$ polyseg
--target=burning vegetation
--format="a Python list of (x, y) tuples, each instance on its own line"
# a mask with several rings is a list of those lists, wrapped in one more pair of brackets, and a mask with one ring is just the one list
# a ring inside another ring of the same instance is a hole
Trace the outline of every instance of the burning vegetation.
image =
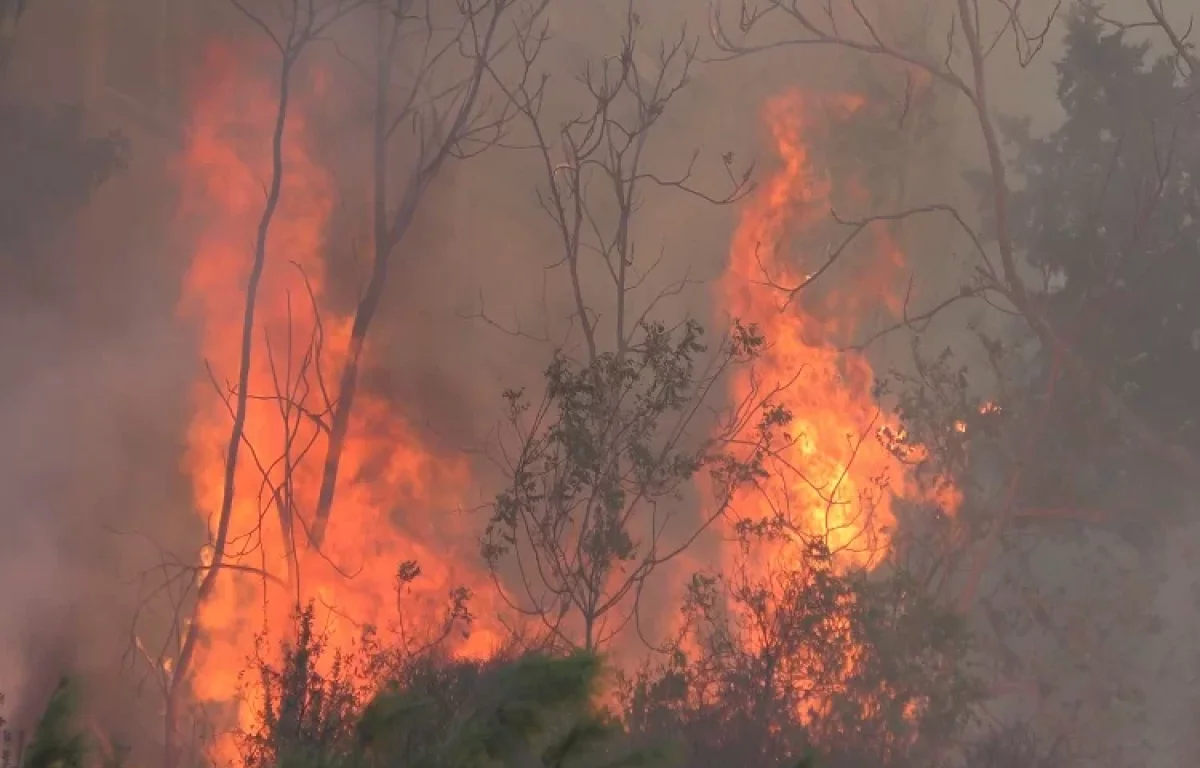
[[(629, 0), (612, 47), (569, 83), (553, 71), (556, 0), (469, 0), (443, 5), (388, 0), (233, 3), (257, 41), (217, 35), (190, 68), (180, 145), (166, 171), (180, 198), (171, 230), (188, 247), (173, 322), (193, 335), (199, 373), (190, 388), (181, 462), (201, 539), (150, 569), (161, 581), (135, 613), (128, 675), (150, 682), (163, 725), (131, 754), (135, 762), (279, 768), (286, 765), (680, 764), (695, 768), (748, 764), (904, 767), (1098, 765), (1121, 750), (1110, 715), (1082, 699), (1134, 700), (1126, 675), (1102, 675), (1119, 653), (1088, 618), (1087, 585), (1058, 586), (1038, 568), (1060, 554), (1050, 530), (1105, 561), (1094, 584), (1118, 581), (1117, 564), (1152, 546), (1113, 524), (1137, 485), (1189, 489), (1196, 465), (1187, 430), (1168, 431), (1143, 390), (1160, 386), (1149, 373), (1103, 374), (1132, 343), (1125, 333), (1112, 348), (1070, 308), (1140, 319), (1180, 280), (1147, 279), (1124, 260), (1140, 254), (1170, 268), (1184, 253), (1154, 216), (1160, 204), (1190, 222), (1190, 200), (1157, 127), (1134, 129), (1099, 107), (1077, 59), (1108, 52), (1108, 66), (1158, 95), (1133, 100), (1189, 127), (1174, 105), (1193, 54), (1152, 2), (1153, 24), (1176, 49), (1155, 66), (1089, 1), (1070, 11), (1062, 86), (1114, 121), (1088, 145), (1073, 110), (1063, 134), (1041, 140), (1012, 127), (1020, 162), (1005, 159), (983, 61), (1006, 35), (1025, 64), (1044, 44), (1012, 4), (998, 3), (1004, 23), (987, 34), (978, 3), (948, 2), (915, 27), (883, 7), (778, 1), (739, 9), (736, 35), (721, 0), (709, 11), (710, 41), (733, 62), (808, 44), (869, 65), (825, 82), (779, 82), (742, 128), (758, 137), (757, 167), (741, 169), (732, 153), (667, 169), (677, 96), (701, 76), (699, 44), (684, 35), (659, 43)], [(481, 446), (452, 446), (416, 399), (399, 398), (379, 375), (398, 271), (424, 255), (418, 227), (454, 168), (473, 168), (482, 155), (514, 155), (543, 215), (546, 284), (543, 334), (499, 321), (482, 307), (463, 321), (536, 350), (513, 355)], [(128, 758), (64, 680), (21, 754), (0, 767), (67, 768)], [(1102, 225), (1059, 238), (1058, 227), (1084, 218), (1054, 162), (1055, 141), (1113, 157), (1111, 174), (1137, 190), (1134, 221), (1115, 242)], [(949, 104), (966, 110), (985, 148), (980, 210), (911, 199), (932, 184), (926, 162), (951, 138)], [(713, 281), (694, 279), (690, 257), (646, 258), (660, 206), (695, 219), (730, 210)], [(1172, 292), (1174, 309), (1157, 321), (1178, 347), (1192, 307)], [(1145, 622), (1153, 586), (1124, 597), (1130, 623)], [(942, 252), (967, 252), (948, 296), (937, 296), (953, 261)], [(964, 326), (948, 345), (929, 330), (948, 316)], [(911, 340), (902, 356), (875, 343), (903, 333)], [(947, 43), (924, 39), (935, 18), (951, 28)], [(1005, 171), (1016, 162), (1028, 186), (1011, 188)], [(1164, 359), (1166, 341), (1127, 365)], [(88, 185), (114, 172), (110, 157)], [(947, 312), (982, 306), (965, 321)], [(961, 362), (968, 342), (981, 362)]]
[[(548, 392), (521, 451), (511, 491), (501, 494), (484, 555), (495, 564), (504, 553), (537, 560), (543, 590), (526, 605), (513, 600), (497, 567), (496, 586), (472, 556), (473, 534), (461, 509), (473, 482), (466, 460), (428, 448), (402, 408), (360, 390), (340, 452), (336, 515), (331, 509), (319, 542), (314, 530), (329, 456), (338, 377), (350, 360), (354, 319), (330, 306), (326, 249), (336, 197), (332, 174), (316, 157), (308, 120), (329, 96), (330, 76), (320, 68), (291, 73), (284, 117), (270, 81), (244, 76), (255, 68), (227, 46), (212, 47), (191, 103), (187, 142), (177, 171), (185, 194), (183, 216), (199, 228), (180, 306), (183, 317), (197, 327), (206, 368), (197, 388), (186, 463), (200, 511), (228, 509), (228, 515), (205, 514), (211, 531), (196, 578), (201, 585), (219, 557), (224, 572), (198, 604), (188, 697), (200, 704), (233, 709), (240, 733), (251, 733), (272, 710), (270, 681), (244, 678), (246, 658), (288, 668), (300, 662), (294, 651), (275, 657), (280, 641), (291, 642), (296, 610), (309, 606), (302, 642), (321, 648), (322, 663), (304, 674), (345, 677), (349, 692), (372, 682), (351, 672), (345, 655), (361, 652), (365, 626), (397, 638), (407, 652), (433, 647), (464, 664), (497, 654), (514, 631), (536, 647), (597, 649), (622, 641), (648, 576), (685, 548), (655, 543), (639, 554), (637, 538), (663, 535), (660, 522), (641, 518), (640, 511), (706, 472), (718, 483), (701, 483), (702, 535), (710, 528), (726, 543), (716, 573), (727, 593), (703, 598), (697, 580), (686, 615), (680, 646), (704, 657), (720, 633), (754, 656), (780, 655), (780, 669), (763, 680), (797, 708), (790, 715), (816, 732), (832, 716), (835, 697), (857, 700), (855, 718), (867, 723), (898, 702), (905, 718), (917, 719), (926, 697), (890, 688), (850, 693), (868, 659), (856, 589), (837, 585), (851, 573), (867, 576), (890, 559), (894, 497), (927, 501), (952, 515), (959, 500), (944, 479), (935, 494), (919, 487), (912, 469), (920, 454), (878, 398), (875, 376), (864, 354), (845, 352), (861, 308), (877, 303), (898, 314), (895, 287), (905, 259), (887, 226), (830, 220), (834, 200), (862, 204), (864, 194), (856, 179), (835, 179), (818, 164), (809, 143), (863, 106), (861, 98), (792, 91), (769, 101), (764, 116), (778, 167), (755, 189), (736, 194), (740, 218), (718, 294), (718, 316), (737, 318), (714, 372), (729, 376), (732, 421), (691, 449), (682, 434), (694, 425), (679, 416), (704, 403), (720, 377), (697, 372), (703, 333), (698, 325), (672, 330), (643, 317), (616, 333), (613, 351), (603, 351), (596, 324), (579, 310), (590, 356), (580, 363), (560, 356), (547, 372)], [(805, 288), (846, 253), (858, 261), (850, 281), (810, 301)], [(761, 621), (810, 622), (825, 650), (781, 627), (751, 626)], [(241, 449), (234, 474), (226, 475), (229, 423), (240, 413)], [(572, 178), (565, 193), (556, 185), (561, 215), (589, 181)], [(236, 759), (233, 731), (211, 747), (216, 759)], [(244, 251), (257, 234), (264, 256), (259, 275)], [(241, 383), (217, 373), (234, 369), (249, 346), (249, 366)], [(818, 611), (795, 605), (803, 593), (825, 605)], [(513, 393), (514, 425), (529, 406)], [(278, 129), (276, 161), (264, 138)], [(248, 289), (254, 293), (253, 317), (245, 309)]]
[[(466, 641), (448, 625), (464, 618), (463, 609), (446, 603), (460, 589), (478, 595), (473, 607), (487, 617), (490, 585), (469, 562), (474, 543), (460, 513), (470, 474), (462, 459), (437, 455), (424, 445), (403, 414), (366, 392), (359, 395), (342, 449), (338, 505), (317, 548), (311, 511), (318, 508), (335, 409), (331, 392), (350, 355), (353, 319), (329, 308), (324, 250), (336, 195), (330, 173), (315, 160), (306, 117), (325, 98), (328, 85), (319, 71), (296, 79), (281, 141), (283, 159), (273, 171), (267, 137), (278, 117), (273, 84), (242, 75), (247, 66), (228, 47), (211, 48), (193, 105), (179, 174), (186, 195), (184, 215), (201, 226), (184, 286), (181, 313), (198, 327), (207, 374), (197, 385), (185, 464), (210, 533), (196, 578), (202, 583), (220, 546), (223, 574), (195, 615), (200, 634), (189, 691), (199, 702), (229, 704), (244, 694), (241, 673), (261, 634), (288, 631), (297, 605), (318, 604), (322, 626), (333, 648), (346, 649), (358, 639), (363, 625), (397, 629), (414, 646), (444, 639), (466, 657), (488, 654), (500, 638), (477, 624)], [(245, 287), (252, 266), (244, 251), (260, 226), (269, 231), (261, 248), (287, 257), (264, 259), (251, 326), (245, 325)], [(240, 387), (246, 392), (241, 437), (244, 447), (231, 480), (226, 475), (226, 438)], [(244, 384), (228, 380), (219, 371), (235, 370), (245, 343), (255, 347)], [(262, 704), (252, 696), (238, 704), (238, 724), (250, 728)], [(262, 178), (272, 179), (275, 211), (265, 221)], [(228, 493), (232, 496), (227, 517), (216, 515)]]
[[(310, 125), (335, 87), (328, 69), (287, 62), (279, 82), (246, 74), (263, 70), (254, 56), (220, 43), (209, 48), (189, 102), (186, 142), (174, 172), (184, 193), (180, 222), (196, 232), (180, 305), (181, 318), (196, 328), (205, 369), (196, 386), (184, 464), (210, 535), (194, 579), (200, 588), (194, 618), (181, 623), (178, 642), (192, 655), (161, 660), (164, 676), (177, 680), (176, 663), (187, 664), (185, 697), (235, 726), (206, 747), (214, 760), (237, 760), (238, 738), (283, 715), (286, 679), (244, 677), (247, 660), (347, 686), (327, 696), (360, 697), (378, 674), (347, 661), (369, 648), (419, 656), (433, 649), (460, 665), (485, 660), (519, 642), (545, 649), (628, 647), (643, 587), (695, 538), (715, 534), (724, 543), (708, 602), (696, 580), (679, 629), (679, 649), (710, 659), (718, 636), (763, 659), (782, 652), (781, 669), (763, 680), (795, 709), (772, 714), (777, 728), (793, 717), (816, 733), (832, 719), (835, 697), (857, 700), (855, 718), (867, 723), (895, 704), (914, 723), (927, 697), (889, 687), (850, 693), (868, 661), (857, 589), (837, 585), (852, 574), (864, 577), (890, 560), (894, 497), (927, 501), (952, 514), (958, 502), (951, 485), (940, 484), (946, 503), (917, 484), (912, 468), (921, 446), (903, 444), (902, 430), (877, 397), (875, 377), (865, 355), (845, 352), (863, 307), (877, 303), (897, 314), (896, 283), (905, 259), (888, 226), (829, 219), (834, 202), (864, 203), (859, 180), (833, 178), (816, 160), (811, 142), (862, 107), (863, 98), (791, 91), (768, 102), (764, 116), (777, 166), (754, 190), (742, 183), (727, 199), (741, 210), (725, 274), (718, 285), (716, 323), (735, 318), (711, 368), (702, 371), (703, 332), (698, 324), (670, 329), (645, 310), (618, 317), (610, 349), (583, 301), (575, 309), (587, 352), (581, 360), (561, 352), (547, 372), (546, 398), (531, 416), (520, 392), (509, 397), (519, 443), (509, 491), (500, 493), (484, 552), (492, 574), (473, 555), (477, 533), (463, 509), (475, 483), (469, 461), (431, 447), (403, 406), (359, 389), (343, 436), (334, 437), (345, 373), (371, 357), (369, 340), (330, 296), (328, 247), (337, 195), (334, 170), (321, 161)], [(547, 180), (568, 263), (576, 267), (590, 255), (570, 236), (585, 223), (569, 206), (597, 204), (585, 163), (635, 179), (643, 170), (619, 157), (585, 156), (586, 144), (617, 146), (619, 125), (606, 115), (623, 87), (635, 102), (649, 100), (630, 59), (607, 94), (597, 85), (597, 115), (573, 125), (596, 133), (565, 145), (576, 166), (552, 169)], [(703, 518), (680, 543), (667, 543), (667, 513), (646, 515), (691, 480), (698, 484)], [(730, 417), (709, 439), (693, 438), (695, 409), (714, 406), (718, 386), (728, 388)], [(811, 300), (806, 286), (847, 253), (857, 262), (851, 279)], [(780, 627), (751, 626), (767, 617), (790, 624), (811, 622), (824, 650)], [(527, 89), (511, 99), (538, 137), (543, 119)], [(615, 230), (609, 247), (625, 263), (634, 246)], [(694, 52), (677, 47), (681, 84)], [(336, 505), (327, 500), (331, 459), (336, 470)], [(818, 611), (795, 605), (803, 593), (826, 606)], [(633, 182), (616, 203), (633, 213)], [(633, 285), (616, 276), (618, 307)], [(307, 610), (300, 635), (293, 635), (297, 610)], [(645, 113), (642, 130), (648, 135), (658, 115)], [(564, 148), (541, 145), (546, 162)]]

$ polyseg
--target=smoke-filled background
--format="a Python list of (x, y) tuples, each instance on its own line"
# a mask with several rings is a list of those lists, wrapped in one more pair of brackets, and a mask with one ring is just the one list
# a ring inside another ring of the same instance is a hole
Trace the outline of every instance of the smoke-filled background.
[[(197, 558), (212, 509), (201, 509), (199, 442), (223, 451), (220, 408), (205, 429), (199, 394), (234, 376), (235, 359), (211, 335), (241, 323), (240, 272), (225, 281), (198, 277), (212, 233), (255, 207), (231, 211), (196, 139), (224, 109), (245, 120), (230, 133), (213, 128), (214, 146), (267, 147), (269, 126), (245, 94), (261, 93), (269, 119), (279, 61), (256, 26), (222, 0), (35, 0), (13, 31), (2, 85), (7, 116), (0, 254), (0, 412), (6, 438), (0, 451), (0, 685), (12, 720), (27, 723), (60, 673), (75, 669), (89, 682), (91, 718), (133, 742), (160, 740), (162, 672), (147, 665), (172, 638), (156, 585)], [(430, 458), (400, 481), (392, 515), (405, 535), (376, 544), (384, 554), (426, 554), (423, 569), (448, 583), (471, 582), (484, 623), (494, 607), (476, 545), (502, 477), (485, 457), (503, 417), (503, 390), (538, 386), (558, 339), (582, 350), (556, 230), (538, 202), (546, 176), (522, 128), (507, 146), (443, 167), (426, 191), (392, 261), (360, 384), (371, 438)], [(654, 59), (660, 44), (684, 33), (699, 40), (702, 56), (645, 148), (647, 170), (665, 179), (682, 173), (698, 149), (692, 184), (723, 196), (722, 186), (757, 159), (757, 180), (779, 162), (763, 117), (766, 102), (790, 89), (836, 94), (881, 88), (893, 114), (904, 109), (905, 80), (874, 60), (828, 46), (791, 47), (736, 61), (716, 61), (705, 3), (669, 0), (639, 6), (640, 55)], [(366, 276), (369, 244), (371, 85), (353, 56), (375, 44), (372, 14), (357, 14), (306, 50), (292, 106), (304, 123), (296, 181), (315, 201), (286, 191), (276, 226), (296, 233), (272, 260), (323, 263), (321, 302), (333, 317), (349, 318)], [(1152, 637), (1139, 626), (1111, 625), (1125, 652), (1109, 659), (1145, 698), (1146, 722), (1123, 719), (1121, 701), (1090, 702), (1112, 719), (1096, 729), (1157, 767), (1189, 764), (1194, 656), (1172, 656), (1198, 619), (1188, 555), (1195, 527), (1178, 523), (1146, 553), (1104, 533), (1077, 537), (1033, 556), (1065, 593), (1081, 589), (1100, 611), (1128, 601), (1155, 605), (1162, 624)], [(664, 317), (694, 316), (719, 335), (724, 311), (715, 286), (726, 271), (743, 204), (717, 206), (688, 194), (655, 189), (636, 219), (639, 257), (662, 258), (639, 301), (686, 275), (697, 282), (659, 307)], [(971, 195), (961, 172), (986, 162), (970, 105), (947, 95), (933, 110), (936, 126), (907, 147), (865, 147), (891, 164), (885, 188), (868, 190), (885, 208)], [(551, 2), (546, 17), (550, 32), (530, 82), (548, 73), (545, 122), (562, 121), (587, 103), (575, 75), (618, 51), (627, 21), (624, 1)], [(996, 112), (1030, 118), (1037, 133), (1063, 120), (1054, 87), (1062, 27), (1055, 24), (1034, 64), (1024, 68), (1003, 41), (989, 58), (990, 94)], [(904, 259), (893, 294), (913, 275), (917, 301), (954, 291), (969, 274), (961, 233), (949, 224), (919, 221), (896, 234)], [(948, 2), (914, 2), (887, 6), (888, 23), (938, 50)], [(966, 360), (986, 369), (986, 356), (969, 338), (966, 311), (927, 330), (930, 347), (957, 346)], [(1079, 551), (1128, 564), (1125, 595), (1105, 594), (1093, 572), (1074, 565)], [(869, 353), (875, 371), (912, 368), (908, 339), (890, 335)], [(670, 629), (674, 595), (670, 581), (646, 587), (661, 607), (646, 631), (660, 637)], [(891, 322), (880, 297), (867, 297), (854, 331), (858, 339)], [(616, 311), (600, 270), (581, 279), (600, 315)], [(391, 478), (392, 465), (366, 451), (343, 497), (372, 472)], [(1105, 4), (1111, 18), (1144, 19), (1145, 3), (1125, 0)], [(252, 255), (252, 228), (243, 228), (213, 246)], [(438, 522), (404, 521), (438, 498)], [(861, 287), (870, 275), (848, 269), (828, 277)], [(1020, 10), (1037, 27), (1052, 4)], [(1005, 314), (984, 309), (977, 319), (1000, 328)], [(718, 555), (700, 545), (687, 567)], [(1192, 9), (1179, 1), (1168, 11), (1182, 21)], [(93, 157), (116, 157), (124, 167), (111, 171)], [(987, 392), (992, 378), (980, 373), (971, 386)], [(379, 577), (384, 589), (394, 579), (393, 563)]]

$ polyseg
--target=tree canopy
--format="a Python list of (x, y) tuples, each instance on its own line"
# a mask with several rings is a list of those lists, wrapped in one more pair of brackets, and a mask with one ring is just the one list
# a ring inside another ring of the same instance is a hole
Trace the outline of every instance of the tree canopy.
[[(1091, 0), (1075, 5), (1066, 17), (1064, 50), (1057, 63), (1057, 95), (1066, 119), (1047, 135), (1034, 136), (1027, 121), (1008, 120), (1004, 125), (1020, 187), (1012, 193), (1010, 230), (1015, 244), (1042, 276), (1038, 299), (1068, 342), (1137, 414), (1176, 444), (1200, 448), (1200, 415), (1195, 394), (1200, 386), (1200, 300), (1194, 290), (1200, 282), (1200, 201), (1194, 179), (1200, 168), (1200, 148), (1191, 82), (1181, 73), (1179, 57), (1153, 51), (1149, 43), (1132, 40), (1130, 30), (1107, 23)], [(1062, 473), (1064, 460), (1084, 472), (1068, 471), (1072, 487), (1052, 502), (1104, 503), (1116, 509), (1146, 502), (1147, 487), (1165, 491), (1158, 459), (1134, 452), (1114, 435), (1083, 385), (1062, 381), (1053, 408), (1055, 428), (1045, 430), (1039, 450), (1053, 459), (1044, 465)], [(1030, 392), (1043, 391), (1054, 374), (1054, 353), (1043, 349), (1031, 371)], [(1170, 504), (1169, 493), (1151, 499), (1152, 504)]]

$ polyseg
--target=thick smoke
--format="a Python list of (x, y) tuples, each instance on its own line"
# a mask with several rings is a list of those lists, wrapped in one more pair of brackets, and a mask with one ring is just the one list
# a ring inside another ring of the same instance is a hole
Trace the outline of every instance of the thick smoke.
[[(60, 417), (72, 402), (72, 380), (61, 367), (55, 370), (52, 348), (61, 347), (69, 332), (55, 314), (26, 307), (4, 313), (5, 336), (4, 357), (11, 373), (5, 378), (2, 396), (4, 421), (18, 438), (5, 441), (3, 486), (4, 534), (0, 548), (0, 563), (7, 607), (0, 621), (0, 679), (13, 703), (21, 707), (31, 691), (47, 681), (26, 679), (27, 670), (63, 668), (74, 662), (77, 636), (71, 622), (71, 603), (79, 585), (79, 576), (67, 545), (70, 538), (57, 511), (69, 506), (70, 458), (63, 449), (72, 442), (69, 423)], [(49, 342), (42, 347), (11, 342), (33, 337)], [(17, 722), (26, 713), (17, 710)]]
[[(146, 119), (95, 78), (96, 50), (135, 45), (103, 19), (75, 13), (71, 0), (42, 0), (23, 21), (13, 71), (12, 99), (89, 101), (89, 125), (99, 132), (116, 125), (130, 133), (134, 155), (128, 172), (99, 190), (90, 208), (26, 254), (4, 254), (4, 264), (46, 258), (65, 287), (51, 296), (0, 289), (0, 420), (7, 438), (0, 446), (0, 682), (16, 721), (27, 721), (62, 671), (75, 670), (111, 684), (97, 718), (126, 727), (136, 712), (153, 728), (154, 675), (131, 646), (134, 615), (145, 596), (140, 577), (163, 556), (190, 559), (202, 535), (179, 464), (190, 387), (200, 365), (173, 308), (189, 249), (173, 238), (170, 157), (178, 145), (179, 126)], [(389, 396), (448, 450), (478, 447), (495, 425), (502, 389), (534, 383), (548, 357), (548, 346), (502, 334), (476, 316), (484, 313), (502, 324), (561, 330), (567, 313), (562, 270), (546, 271), (557, 259), (552, 223), (537, 208), (537, 159), (513, 151), (492, 153), (450, 168), (427, 198), (392, 273), (388, 296), (374, 333), (375, 362), (364, 384)], [(783, 51), (745, 62), (697, 65), (692, 85), (676, 101), (652, 151), (655, 170), (668, 177), (687, 165), (693, 147), (702, 150), (696, 183), (720, 185), (722, 153), (747, 162), (762, 148), (757, 113), (765, 97), (791, 86), (834, 88), (854, 81), (845, 55), (808, 49)], [(699, 279), (715, 279), (726, 256), (734, 214), (685, 197), (655, 196), (641, 219), (644, 251), (664, 254), (662, 280), (676, 279), (687, 268)], [(554, 30), (540, 67), (568, 74), (555, 84), (567, 90), (585, 62), (616, 51), (624, 21), (621, 2), (554, 3)], [(1057, 41), (1052, 38), (1033, 69), (1022, 69), (997, 51), (992, 87), (998, 109), (1051, 126), (1056, 118), (1052, 67)], [(908, 168), (910, 200), (921, 202), (959, 184), (956, 162), (981, 157), (969, 112), (958, 104), (942, 154), (946, 166)], [(707, 35), (703, 2), (644, 2), (641, 34), (651, 52), (687, 24), (690, 35)], [(323, 152), (349, 168), (341, 182), (349, 189), (367, 190), (356, 150), (368, 130), (361, 112), (349, 107), (332, 120)], [(956, 284), (959, 275), (938, 265), (949, 238), (947, 229), (931, 227), (908, 232), (905, 244), (913, 270), (930, 275), (929, 295)], [(192, 52), (210, 35), (240, 39), (252, 31), (232, 12), (202, 27), (181, 25), (164, 42), (182, 52), (170, 88), (182, 94)], [(1174, 636), (1192, 631), (1196, 610), (1185, 584), (1186, 553), (1171, 552), (1160, 600)], [(711, 293), (702, 286), (674, 306), (709, 321)], [(1179, 713), (1183, 692), (1156, 688), (1155, 711)], [(1154, 734), (1166, 755), (1185, 724), (1164, 724)], [(1115, 15), (1140, 11), (1138, 0), (1110, 4)], [(75, 52), (47, 66), (47, 50)], [(360, 42), (371, 39), (369, 29), (346, 32)], [(959, 322), (940, 332), (954, 344)], [(903, 343), (887, 351), (901, 357), (883, 362), (902, 364)], [(323, 48), (316, 53), (337, 66), (336, 54)], [(135, 703), (139, 679), (148, 696)]]
[[(146, 681), (131, 647), (133, 618), (146, 593), (145, 570), (172, 553), (185, 553), (200, 532), (187, 512), (188, 494), (177, 467), (186, 391), (197, 364), (171, 314), (179, 282), (170, 241), (171, 193), (162, 158), (167, 137), (159, 130), (138, 133), (116, 119), (119, 109), (102, 109), (86, 73), (86, 46), (70, 44), (85, 32), (73, 4), (39, 3), (20, 22), (13, 58), (2, 77), (7, 158), (14, 158), (5, 181), (6, 231), (0, 266), (0, 410), (8, 427), (0, 471), (0, 567), (5, 585), (0, 630), (0, 684), (13, 725), (28, 728), (61, 675), (78, 670), (88, 676), (87, 696), (103, 696), (104, 705), (90, 709), (94, 721), (122, 737), (147, 720), (137, 702), (138, 680)], [(99, 191), (90, 196), (95, 153), (108, 151), (105, 137), (116, 127), (138, 144), (133, 155), (114, 154), (129, 161), (127, 170), (114, 176), (105, 169)], [(34, 118), (55, 129), (39, 134), (14, 129)], [(58, 45), (72, 46), (82, 55), (63, 58), (51, 52)], [(78, 128), (65, 108), (88, 107)]]

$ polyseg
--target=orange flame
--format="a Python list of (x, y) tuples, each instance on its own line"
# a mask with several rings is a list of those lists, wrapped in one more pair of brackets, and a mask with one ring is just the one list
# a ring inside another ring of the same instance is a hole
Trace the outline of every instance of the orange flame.
[[(739, 376), (732, 391), (737, 403), (754, 393), (785, 386), (776, 398), (792, 414), (787, 443), (771, 461), (771, 475), (759, 488), (735, 498), (734, 509), (743, 517), (772, 520), (795, 539), (823, 539), (841, 567), (871, 567), (886, 554), (895, 520), (892, 508), (893, 492), (906, 490), (907, 468), (880, 436), (904, 434), (879, 407), (873, 396), (874, 374), (865, 356), (839, 348), (850, 341), (854, 319), (873, 304), (897, 312), (897, 301), (888, 291), (904, 262), (903, 255), (882, 226), (864, 231), (860, 238), (873, 246), (867, 256), (857, 251), (843, 255), (845, 260), (866, 259), (855, 266), (853, 290), (826, 292), (816, 307), (802, 294), (789, 301), (781, 288), (798, 286), (829, 259), (840, 240), (815, 259), (806, 253), (797, 265), (795, 250), (813, 247), (813, 239), (827, 233), (835, 192), (859, 199), (862, 195), (852, 183), (842, 182), (840, 188), (814, 164), (808, 140), (819, 127), (813, 118), (817, 108), (844, 117), (860, 109), (862, 100), (847, 96), (812, 98), (793, 91), (768, 103), (766, 117), (781, 164), (745, 208), (733, 240), (729, 269), (721, 286), (724, 308), (733, 316), (758, 326), (769, 346), (752, 372)], [(784, 545), (765, 565), (783, 565), (799, 553)]]
[[(774, 447), (756, 488), (740, 490), (731, 503), (732, 519), (766, 523), (781, 535), (758, 544), (748, 563), (737, 547), (729, 548), (723, 558), (726, 568), (742, 572), (755, 583), (771, 584), (775, 573), (803, 571), (809, 543), (817, 540), (829, 548), (835, 571), (876, 567), (889, 555), (896, 519), (892, 505), (896, 497), (919, 497), (939, 504), (947, 514), (956, 512), (961, 496), (954, 487), (920, 488), (911, 472), (911, 463), (922, 458), (925, 449), (909, 442), (904, 428), (876, 402), (874, 371), (864, 355), (845, 349), (854, 340), (855, 322), (870, 310), (879, 307), (898, 317), (902, 303), (893, 292), (906, 261), (886, 224), (865, 227), (853, 241), (853, 250), (840, 251), (848, 232), (830, 216), (837, 202), (860, 208), (868, 197), (854, 179), (834, 179), (816, 163), (811, 143), (827, 125), (823, 120), (849, 118), (865, 106), (860, 97), (816, 95), (792, 91), (769, 101), (764, 112), (780, 165), (745, 204), (732, 244), (728, 269), (719, 287), (720, 305), (729, 315), (761, 331), (767, 346), (752, 368), (735, 378), (730, 397), (739, 405), (769, 394), (792, 415), (783, 445)], [(861, 661), (852, 637), (839, 674), (847, 680)], [(794, 290), (829, 263), (838, 275), (824, 275), (802, 291)], [(828, 702), (811, 703), (797, 716), (806, 721)], [(831, 632), (846, 632), (836, 616), (829, 616)], [(869, 700), (860, 703), (866, 713), (875, 705)]]
[[(463, 585), (484, 598), (494, 594), (480, 575), (457, 566), (474, 557), (474, 539), (455, 511), (471, 481), (466, 463), (432, 454), (389, 402), (360, 391), (341, 468), (342, 482), (321, 552), (311, 551), (305, 532), (315, 506), (326, 445), (324, 418), (348, 347), (351, 318), (331, 310), (327, 296), (326, 235), (336, 195), (332, 179), (315, 156), (308, 116), (324, 97), (327, 77), (297, 77), (284, 135), (282, 194), (268, 236), (266, 265), (258, 297), (245, 436), (239, 461), (225, 570), (197, 616), (204, 636), (192, 667), (191, 692), (200, 703), (233, 703), (259, 633), (287, 631), (296, 605), (314, 602), (330, 648), (348, 648), (367, 624), (386, 630), (402, 620), (405, 632), (435, 632), (444, 619), (451, 589)], [(201, 351), (213, 375), (197, 382), (184, 466), (192, 479), (196, 508), (213, 531), (221, 504), (225, 450), (231, 431), (232, 386), (240, 353), (246, 285), (272, 167), (271, 137), (279, 98), (273, 80), (249, 77), (243, 60), (223, 47), (208, 52), (203, 83), (192, 99), (188, 134), (179, 167), (186, 220), (200, 225), (183, 291), (180, 313), (197, 327)], [(458, 653), (475, 656), (489, 652), (499, 636), (478, 630), (459, 642)], [(397, 573), (401, 563), (412, 560), (422, 568), (398, 610)], [(243, 700), (236, 705), (238, 726), (253, 725), (257, 703)], [(230, 757), (228, 738), (216, 748), (219, 757)]]

